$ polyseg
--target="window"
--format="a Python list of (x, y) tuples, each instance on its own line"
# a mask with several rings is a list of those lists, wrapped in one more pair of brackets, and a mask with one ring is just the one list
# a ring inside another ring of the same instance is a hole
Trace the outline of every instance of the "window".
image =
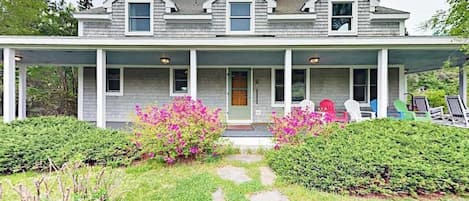
[(106, 69), (106, 94), (109, 95), (117, 95), (122, 96), (123, 94), (123, 77), (122, 68), (120, 69)]
[(153, 12), (152, 5), (153, 0), (126, 0), (127, 4), (126, 5), (126, 34), (131, 35), (151, 35), (153, 31), (153, 24), (152, 26), (153, 21), (152, 12)]
[[(301, 102), (301, 101), (306, 99), (306, 91), (307, 91), (306, 87), (307, 85), (306, 80), (307, 70), (303, 69), (296, 69), (292, 70), (292, 101), (295, 102)], [(277, 102), (283, 102), (284, 100), (284, 70), (282, 69), (276, 69), (274, 75), (274, 101)]]
[(186, 95), (188, 92), (188, 70), (186, 69), (172, 69), (171, 72), (171, 95), (173, 96), (182, 95)]
[(330, 29), (329, 34), (354, 34), (356, 31), (357, 24), (356, 20), (357, 12), (356, 2), (345, 1), (343, 0), (338, 0), (338, 1), (330, 3), (330, 22), (329, 20), (330, 25)]
[(247, 32), (251, 31), (251, 2), (233, 2), (231, 3), (230, 4), (229, 25), (229, 27), (230, 31), (237, 32), (242, 31)]
[(377, 98), (377, 70), (375, 69), (353, 69), (352, 79), (353, 81), (353, 88), (352, 95), (353, 99), (361, 103), (368, 103), (372, 100)]

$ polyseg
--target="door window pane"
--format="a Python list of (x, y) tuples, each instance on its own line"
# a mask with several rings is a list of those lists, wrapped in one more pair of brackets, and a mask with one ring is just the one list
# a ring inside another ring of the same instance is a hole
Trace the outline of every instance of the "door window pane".
[(231, 91), (232, 91), (231, 98), (232, 98), (231, 102), (232, 106), (247, 106), (248, 104), (248, 72), (242, 71), (244, 72), (232, 72)]

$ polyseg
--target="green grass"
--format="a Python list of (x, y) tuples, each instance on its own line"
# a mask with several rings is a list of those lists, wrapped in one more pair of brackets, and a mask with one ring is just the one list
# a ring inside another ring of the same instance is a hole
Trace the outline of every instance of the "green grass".
[[(260, 181), (260, 173), (258, 168), (267, 165), (264, 161), (250, 164), (222, 160), (214, 162), (204, 163), (196, 162), (189, 164), (179, 164), (169, 167), (156, 161), (151, 161), (147, 162), (127, 168), (121, 168), (111, 170), (121, 172), (122, 176), (115, 179), (117, 185), (111, 192), (113, 200), (120, 200), (137, 201), (166, 200), (177, 201), (196, 200), (198, 201), (211, 200), (211, 194), (221, 187), (225, 195), (225, 200), (230, 201), (242, 201), (247, 200), (247, 195), (260, 191), (276, 189), (289, 197), (291, 201), (333, 201), (337, 200), (352, 201), (357, 201), (361, 200), (368, 201), (376, 200), (377, 201), (383, 199), (369, 199), (340, 195), (308, 190), (298, 185), (293, 185), (277, 180), (273, 187), (263, 187)], [(4, 192), (4, 200), (19, 200), (18, 196), (4, 181), (9, 180), (14, 184), (22, 183), (32, 187), (34, 179), (40, 178), (40, 174), (28, 172), (6, 176), (0, 176), (0, 180), (3, 184)], [(231, 182), (220, 179), (216, 173), (216, 168), (228, 165), (245, 168), (248, 174), (253, 180), (249, 182), (238, 185)], [(462, 198), (456, 198), (450, 197), (443, 200), (465, 200)], [(410, 199), (395, 199), (398, 200), (412, 200)]]

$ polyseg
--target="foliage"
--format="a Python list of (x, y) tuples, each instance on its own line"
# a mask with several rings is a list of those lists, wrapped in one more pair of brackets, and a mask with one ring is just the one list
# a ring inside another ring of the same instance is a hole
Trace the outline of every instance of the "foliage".
[(77, 10), (72, 4), (64, 2), (66, 0), (60, 0), (58, 1), (52, 1), (48, 2), (48, 7), (47, 11), (42, 14), (39, 25), (39, 32), (41, 35), (56, 36), (76, 36), (78, 32), (78, 24), (77, 20), (73, 17), (73, 13)]
[(18, 0), (0, 0), (0, 35), (35, 35), (39, 34), (38, 25), (41, 20), (40, 16), (47, 9), (47, 5), (44, 1)]
[(93, 7), (93, 5), (92, 0), (78, 0), (78, 7), (80, 11), (89, 9)]
[(224, 130), (219, 114), (221, 109), (211, 110), (199, 100), (195, 101), (188, 97), (176, 97), (171, 104), (167, 104), (162, 107), (152, 106), (143, 109), (137, 105), (136, 112), (137, 116), (135, 121), (134, 132), (136, 136), (136, 143), (143, 151), (151, 156), (157, 155), (162, 156), (167, 163), (171, 164), (175, 162), (179, 159), (190, 159), (208, 155), (214, 155), (218, 154), (219, 146), (218, 142)]
[[(121, 171), (110, 171), (106, 168), (99, 168), (96, 170), (80, 162), (65, 163), (59, 170), (51, 164), (50, 172), (41, 176), (41, 178), (34, 180), (34, 187), (30, 189), (23, 183), (13, 185), (11, 181), (8, 182), (11, 188), (17, 193), (21, 200), (28, 201), (51, 200), (54, 194), (59, 194), (63, 201), (81, 200), (86, 201), (102, 201), (109, 200), (111, 192), (117, 185), (116, 180), (122, 180)], [(57, 171), (54, 175), (52, 170)], [(2, 189), (0, 189), (0, 196), (2, 193)], [(57, 186), (53, 184), (57, 182)]]
[(279, 116), (275, 113), (273, 113), (272, 118), (272, 123), (269, 128), (269, 130), (273, 135), (274, 139), (276, 143), (275, 147), (280, 149), (280, 146), (288, 144), (292, 145), (303, 143), (307, 138), (329, 133), (332, 127), (329, 123), (331, 123), (330, 117), (325, 114), (320, 113), (312, 112), (308, 110), (303, 110), (299, 108), (293, 108), (292, 113), (284, 117), (283, 115)]
[(298, 146), (292, 146), (284, 147), (278, 151), (272, 151), (267, 154), (267, 160), (275, 172), (286, 181), (299, 184), (311, 189), (316, 189), (329, 192), (348, 193), (358, 195), (374, 194), (391, 195), (406, 195), (427, 194), (444, 192), (453, 193), (463, 193), (469, 191), (469, 173), (467, 169), (469, 162), (466, 158), (469, 154), (469, 131), (459, 128), (442, 126), (423, 122), (384, 120), (368, 121), (349, 125), (344, 129), (339, 129), (329, 136), (319, 136), (315, 138), (309, 138), (305, 144)]
[(10, 124), (0, 124), (0, 158), (0, 173), (12, 173), (21, 172), (27, 170), (46, 170), (49, 166), (50, 160), (59, 166), (73, 159), (81, 161), (87, 164), (95, 165), (95, 164), (116, 166), (127, 165), (136, 157), (136, 151), (135, 147), (129, 140), (128, 134), (122, 132), (99, 129), (85, 122), (81, 122), (73, 118), (61, 117), (42, 117), (40, 118), (32, 118), (22, 121), (17, 121)]

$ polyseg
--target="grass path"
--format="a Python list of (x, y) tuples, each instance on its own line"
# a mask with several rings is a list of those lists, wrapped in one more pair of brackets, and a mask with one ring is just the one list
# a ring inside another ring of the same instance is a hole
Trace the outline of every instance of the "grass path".
[[(178, 201), (208, 201), (212, 199), (212, 193), (216, 191), (220, 186), (223, 190), (227, 201), (243, 201), (247, 200), (247, 195), (260, 191), (276, 189), (288, 197), (292, 201), (334, 201), (338, 200), (349, 201), (357, 201), (361, 200), (368, 201), (377, 201), (382, 199), (369, 199), (338, 195), (333, 194), (307, 190), (300, 186), (283, 183), (278, 178), (274, 186), (266, 187), (261, 184), (259, 167), (268, 165), (263, 161), (249, 164), (233, 161), (222, 160), (220, 161), (205, 163), (196, 162), (189, 164), (180, 164), (169, 167), (156, 161), (150, 161), (132, 167), (115, 169), (112, 171), (119, 171), (121, 175), (114, 179), (117, 185), (112, 191), (112, 200), (139, 201), (165, 200)], [(34, 179), (40, 177), (40, 174), (34, 173), (24, 173), (6, 176), (0, 176), (0, 182), (4, 183), (4, 191), (3, 200), (20, 200), (15, 192), (5, 184), (5, 180), (9, 180), (14, 184), (22, 183), (31, 187)], [(223, 180), (217, 176), (216, 169), (228, 165), (245, 168), (249, 177), (253, 179), (252, 181), (237, 185), (230, 181)], [(401, 200), (411, 200), (409, 199), (398, 199)], [(454, 200), (449, 198), (447, 200)]]

